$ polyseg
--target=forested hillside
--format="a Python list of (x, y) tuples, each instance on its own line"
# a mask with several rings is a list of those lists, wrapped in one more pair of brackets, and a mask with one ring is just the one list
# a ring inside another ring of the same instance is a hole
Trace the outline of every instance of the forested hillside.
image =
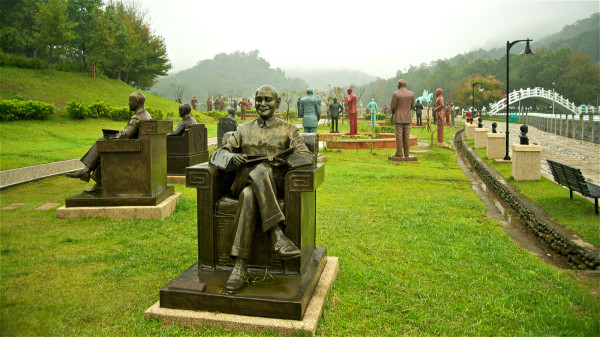
[(196, 66), (161, 79), (149, 90), (161, 96), (174, 99), (181, 95), (184, 101), (188, 101), (195, 94), (200, 101), (204, 101), (210, 96), (220, 95), (244, 97), (252, 96), (258, 87), (268, 83), (280, 91), (289, 90), (297, 91), (306, 89), (307, 85), (303, 80), (296, 78), (288, 78), (280, 68), (273, 69), (267, 61), (259, 56), (259, 51), (255, 50), (248, 52), (237, 51), (230, 54), (222, 53), (218, 54), (212, 59), (200, 61)]

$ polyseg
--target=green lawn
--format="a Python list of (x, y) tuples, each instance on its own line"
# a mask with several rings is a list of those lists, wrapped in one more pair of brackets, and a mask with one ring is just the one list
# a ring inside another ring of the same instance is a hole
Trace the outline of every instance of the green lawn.
[[(597, 279), (583, 279), (573, 270), (561, 270), (546, 264), (522, 249), (503, 232), (499, 224), (487, 218), (484, 207), (450, 150), (434, 149), (430, 153), (417, 154), (419, 162), (397, 165), (386, 161), (393, 150), (367, 151), (326, 151), (326, 180), (317, 192), (317, 244), (327, 247), (329, 255), (339, 257), (340, 272), (328, 296), (317, 331), (318, 336), (397, 335), (591, 336), (598, 334), (600, 309)], [(60, 202), (91, 184), (63, 177), (55, 177), (0, 191), (0, 207), (16, 202), (26, 203), (21, 209), (0, 211), (3, 219), (0, 231), (0, 328), (2, 335), (138, 335), (208, 336), (239, 335), (216, 329), (165, 327), (158, 321), (144, 319), (144, 311), (159, 299), (159, 289), (197, 260), (195, 191), (176, 184), (176, 190), (183, 193), (183, 199), (172, 216), (164, 221), (118, 221), (103, 219), (64, 220), (56, 218), (55, 211), (34, 211), (35, 207), (47, 202)]]

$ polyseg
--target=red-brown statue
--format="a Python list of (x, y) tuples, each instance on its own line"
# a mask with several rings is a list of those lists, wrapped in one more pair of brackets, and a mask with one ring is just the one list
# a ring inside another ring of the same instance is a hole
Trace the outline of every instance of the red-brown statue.
[(241, 119), (244, 120), (245, 120), (245, 114), (247, 107), (247, 101), (243, 100), (239, 103), (237, 104), (239, 105), (241, 112)]
[(436, 106), (434, 110), (436, 114), (437, 122), (437, 143), (443, 143), (444, 121), (444, 100), (442, 95), (443, 91), (441, 88), (438, 88), (435, 94), (437, 98), (436, 101)]
[(451, 109), (449, 103), (446, 103), (445, 116), (446, 126), (450, 126), (450, 111)]
[[(395, 131), (396, 143), (396, 153), (391, 157), (402, 157), (407, 158), (409, 157), (410, 137), (410, 127), (412, 119), (411, 115), (411, 111), (414, 107), (415, 101), (413, 92), (406, 89), (407, 83), (404, 79), (400, 79), (397, 84), (398, 90), (393, 93), (390, 109), (391, 113), (390, 121), (393, 123)], [(404, 156), (402, 153), (404, 150)]]
[(466, 121), (467, 123), (471, 122), (471, 119), (472, 115), (471, 111), (466, 111), (466, 115), (467, 117)]
[(350, 130), (349, 135), (354, 135), (358, 134), (357, 129), (357, 96), (353, 94), (353, 89), (349, 87), (347, 91), (349, 95), (348, 100), (348, 110), (350, 125)]

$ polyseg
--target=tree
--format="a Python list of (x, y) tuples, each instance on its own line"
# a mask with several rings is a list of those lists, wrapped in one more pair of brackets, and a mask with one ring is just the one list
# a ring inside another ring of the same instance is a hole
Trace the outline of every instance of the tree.
[(289, 120), (290, 120), (289, 116), (290, 108), (290, 103), (295, 100), (296, 96), (296, 92), (292, 90), (286, 89), (288, 90), (281, 91), (280, 94), (281, 99), (287, 104), (287, 109), (286, 114), (284, 120), (288, 121)]
[(94, 23), (94, 19), (93, 15), (98, 13), (97, 9), (101, 6), (103, 0), (68, 0), (67, 10), (69, 19), (70, 22), (78, 24), (74, 28), (74, 39), (73, 39), (77, 53), (81, 55), (83, 65), (83, 69), (86, 73), (88, 70), (87, 64), (88, 48), (90, 41), (95, 33), (105, 33), (100, 31), (95, 30)]
[[(461, 82), (456, 85), (450, 97), (460, 106), (465, 107), (470, 107), (474, 100), (475, 108), (480, 108), (486, 106), (491, 103), (496, 102), (504, 97), (503, 84), (491, 75), (485, 76), (477, 75), (466, 77), (461, 80)], [(482, 93), (478, 91), (479, 84), (475, 83), (482, 83), (484, 89)], [(473, 84), (476, 84), (475, 89), (474, 98), (472, 98), (473, 90)]]
[(35, 45), (41, 48), (44, 48), (48, 56), (49, 70), (49, 75), (51, 75), (52, 69), (52, 58), (56, 53), (61, 54), (65, 53), (68, 47), (69, 43), (73, 40), (74, 36), (73, 29), (77, 24), (69, 23), (67, 19), (67, 3), (63, 0), (49, 0), (49, 3), (37, 3), (38, 12), (35, 15), (36, 32), (34, 34)]

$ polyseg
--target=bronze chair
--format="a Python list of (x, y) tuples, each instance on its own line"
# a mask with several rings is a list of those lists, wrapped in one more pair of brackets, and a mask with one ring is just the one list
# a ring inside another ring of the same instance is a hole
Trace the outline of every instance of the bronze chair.
[(173, 186), (167, 186), (166, 137), (166, 133), (172, 130), (172, 121), (151, 120), (142, 122), (139, 128), (139, 136), (135, 139), (97, 140), (97, 148), (100, 156), (102, 183), (102, 197), (86, 193), (79, 194), (66, 199), (66, 207), (107, 206), (155, 206), (173, 193)]
[(166, 137), (167, 141), (167, 174), (172, 175), (185, 175), (185, 168), (191, 166), (208, 161), (208, 150), (207, 131), (204, 124), (195, 124), (186, 129), (182, 135)]
[[(249, 261), (249, 271), (266, 270), (274, 274), (301, 275), (312, 262), (314, 264), (316, 251), (315, 242), (316, 220), (316, 190), (324, 180), (324, 165), (315, 163), (318, 150), (318, 134), (302, 134), (309, 149), (314, 155), (314, 165), (289, 171), (285, 177), (285, 195), (280, 202), (286, 218), (285, 233), (302, 252), (301, 258), (284, 261), (278, 258), (272, 250), (270, 238), (260, 230), (254, 231), (252, 257)], [(235, 174), (222, 171), (205, 163), (186, 168), (186, 185), (197, 189), (198, 245), (198, 267), (207, 270), (230, 270), (235, 262), (230, 256), (232, 244), (235, 233), (234, 218), (238, 202), (229, 192)], [(225, 134), (223, 142), (233, 133)]]

